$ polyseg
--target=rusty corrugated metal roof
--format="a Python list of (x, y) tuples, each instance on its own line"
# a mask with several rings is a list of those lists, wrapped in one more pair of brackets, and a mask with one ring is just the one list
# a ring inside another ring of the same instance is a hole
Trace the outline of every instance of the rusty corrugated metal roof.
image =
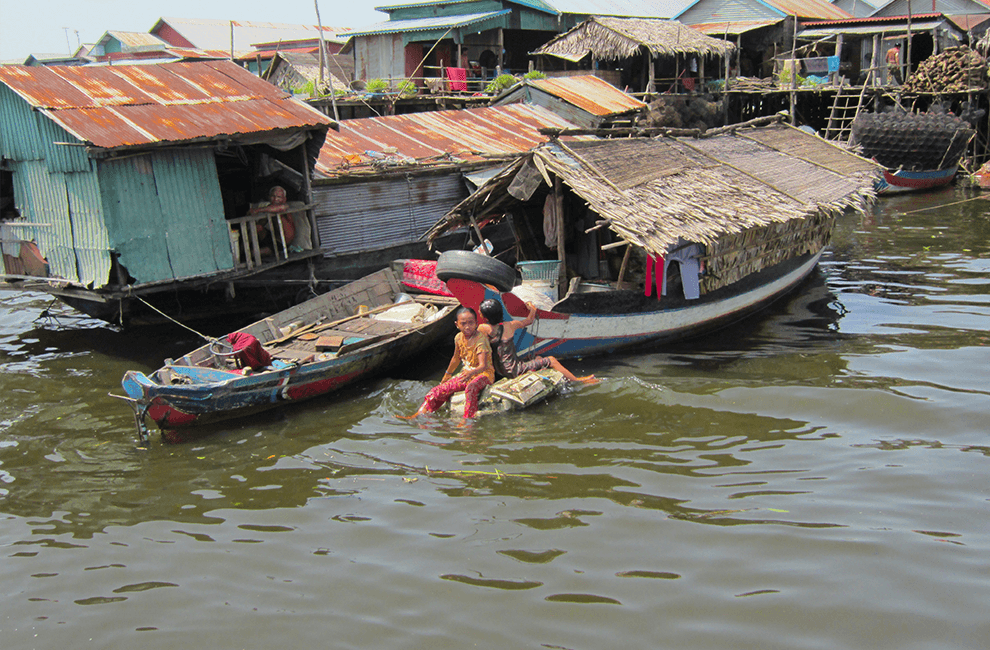
[(709, 36), (716, 37), (724, 35), (739, 35), (757, 29), (778, 24), (784, 20), (782, 18), (775, 20), (730, 21), (691, 24), (690, 27), (699, 31)]
[[(817, 21), (809, 21), (801, 23), (802, 27), (808, 28), (813, 27), (823, 27), (846, 26), (864, 25), (887, 22), (890, 23), (906, 23), (907, 16), (875, 16), (871, 17), (852, 18), (839, 20)], [(944, 16), (940, 13), (922, 13), (912, 15), (913, 21), (938, 19)]]
[(163, 40), (152, 34), (145, 32), (140, 32), (118, 31), (111, 30), (106, 32), (103, 38), (97, 44), (104, 44), (110, 37), (114, 38), (124, 46), (133, 48), (148, 47), (156, 47), (163, 48), (169, 46)]
[(317, 171), (328, 178), (355, 174), (377, 173), (380, 165), (394, 164), (398, 166), (474, 163), (523, 153), (548, 139), (539, 133), (540, 128), (574, 128), (572, 124), (544, 108), (530, 105), (516, 104), (507, 106), (418, 113), (413, 114), (341, 121), (339, 132), (329, 132), (319, 155)]
[(828, 20), (847, 19), (853, 17), (849, 13), (825, 0), (762, 0), (767, 4), (779, 10), (786, 16), (796, 16), (800, 18), (817, 18)]
[(0, 80), (26, 101), (83, 142), (107, 149), (123, 147), (207, 139), (275, 130), (330, 126), (334, 121), (229, 61), (202, 62), (96, 67), (44, 67), (0, 66)]
[(620, 114), (647, 108), (646, 104), (625, 93), (606, 81), (592, 75), (581, 75), (579, 76), (552, 78), (533, 80), (528, 82), (544, 91), (594, 115), (602, 117)]

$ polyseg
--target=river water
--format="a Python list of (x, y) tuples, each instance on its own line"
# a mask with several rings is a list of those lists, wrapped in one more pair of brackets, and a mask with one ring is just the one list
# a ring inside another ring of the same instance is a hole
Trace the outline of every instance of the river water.
[(463, 430), (441, 419), (405, 423), (391, 415), (413, 411), (447, 360), (419, 359), (394, 378), (369, 381), (338, 395), (220, 427), (192, 443), (137, 445), (130, 409), (109, 397), (127, 368), (150, 370), (197, 344), (196, 336), (175, 327), (121, 333), (50, 303), (47, 297), (0, 292), (0, 646), (5, 650), (68, 648), (515, 648), (828, 649), (985, 649), (990, 641), (990, 387), (990, 202), (958, 188), (936, 194), (882, 200), (870, 214), (843, 216), (818, 271), (798, 292), (760, 315), (711, 337), (667, 349), (570, 362), (577, 374), (593, 372), (604, 380), (521, 414), (483, 418)]

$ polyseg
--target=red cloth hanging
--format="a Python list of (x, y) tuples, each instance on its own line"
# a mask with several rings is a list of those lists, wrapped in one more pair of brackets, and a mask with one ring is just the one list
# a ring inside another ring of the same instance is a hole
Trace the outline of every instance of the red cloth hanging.
[(663, 257), (659, 256), (647, 255), (645, 272), (646, 278), (644, 295), (649, 298), (652, 294), (652, 290), (655, 283), (657, 291), (657, 298), (660, 299), (662, 286), (664, 275), (664, 269), (665, 261)]
[(228, 335), (227, 338), (234, 352), (236, 357), (243, 367), (249, 367), (254, 370), (259, 370), (270, 365), (272, 361), (272, 357), (255, 336), (241, 332), (236, 332)]
[(461, 68), (447, 67), (446, 71), (448, 79), (449, 90), (454, 91), (467, 91), (467, 68)]

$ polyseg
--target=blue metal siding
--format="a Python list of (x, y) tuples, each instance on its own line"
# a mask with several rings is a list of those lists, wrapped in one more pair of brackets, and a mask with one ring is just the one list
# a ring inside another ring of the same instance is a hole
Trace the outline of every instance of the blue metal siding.
[(173, 270), (177, 278), (187, 277), (231, 269), (234, 265), (230, 241), (229, 229), (224, 218), (222, 199), (213, 152), (209, 149), (168, 150), (154, 153), (154, 171)]
[(153, 172), (151, 155), (133, 157), (98, 162), (98, 175), (104, 213), (111, 246), (119, 255), (119, 261), (138, 282), (167, 280), (173, 276), (163, 235), (164, 229)]
[[(987, 8), (984, 4), (970, 0), (940, 0), (933, 6), (930, 0), (911, 0), (911, 11), (912, 15), (937, 12), (947, 15), (987, 13)], [(883, 5), (872, 14), (873, 17), (884, 17), (905, 16), (908, 12), (907, 0), (896, 0), (887, 4)]]
[(389, 22), (393, 21), (462, 15), (500, 11), (504, 9), (501, 2), (490, 0), (485, 0), (474, 2), (465, 2), (448, 4), (442, 3), (409, 6), (389, 11)]
[[(73, 234), (64, 173), (49, 173), (44, 161), (31, 160), (14, 162), (14, 190), (16, 206), (23, 220), (44, 225), (33, 228), (33, 238), (49, 264), (50, 274), (74, 282), (79, 282), (75, 253), (73, 249)], [(25, 239), (29, 238), (28, 232), (21, 232)]]
[(27, 103), (5, 85), (0, 84), (0, 155), (6, 158), (20, 161), (44, 159), (45, 151), (41, 137), (38, 131), (38, 123), (32, 110)]
[(763, 3), (756, 0), (700, 0), (675, 18), (680, 22), (688, 25), (704, 23), (778, 19), (783, 18), (784, 14)]
[(35, 113), (39, 136), (45, 148), (44, 156), (47, 160), (49, 170), (55, 172), (89, 172), (93, 171), (92, 163), (85, 146), (59, 144), (55, 143), (77, 143), (82, 144), (77, 138), (49, 119), (43, 113)]
[(109, 238), (104, 221), (97, 176), (95, 172), (63, 173), (65, 181), (76, 262), (80, 282), (97, 288), (105, 286), (109, 280), (111, 265)]
[(211, 150), (166, 151), (124, 159), (100, 161), (99, 166), (100, 185), (108, 230), (112, 235), (111, 246), (120, 254), (120, 261), (139, 284), (185, 278), (231, 269), (234, 265), (227, 226), (224, 219), (221, 195), (212, 151)]

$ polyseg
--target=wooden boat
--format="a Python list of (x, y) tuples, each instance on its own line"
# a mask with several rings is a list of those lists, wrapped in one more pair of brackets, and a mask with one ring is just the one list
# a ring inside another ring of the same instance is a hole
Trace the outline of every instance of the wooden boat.
[[(520, 358), (552, 355), (559, 358), (591, 356), (639, 345), (667, 343), (704, 334), (739, 320), (763, 308), (795, 289), (815, 269), (821, 254), (820, 250), (768, 269), (730, 287), (707, 294), (693, 302), (673, 297), (668, 300), (643, 300), (643, 291), (595, 286), (587, 293), (576, 292), (544, 309), (538, 308), (536, 323), (516, 333), (515, 342)], [(491, 285), (464, 279), (449, 279), (446, 284), (462, 304), (476, 309), (483, 299), (494, 299), (501, 303), (506, 314), (515, 319), (524, 319), (529, 311), (523, 300), (533, 295), (516, 287), (515, 292), (496, 292)]]
[[(439, 296), (410, 296), (403, 294), (392, 270), (386, 269), (307, 301), (200, 347), (176, 360), (166, 360), (165, 366), (150, 374), (129, 370), (121, 381), (143, 439), (146, 435), (144, 417), (150, 417), (162, 431), (181, 428), (237, 417), (322, 395), (391, 367), (452, 334), (456, 299)], [(241, 340), (242, 333), (254, 337), (271, 357), (269, 364), (253, 372), (242, 367), (245, 355), (235, 353), (231, 340)]]
[(884, 167), (882, 178), (878, 179), (875, 188), (878, 194), (929, 191), (951, 184), (957, 172), (959, 162), (975, 132), (967, 121), (950, 113), (861, 113), (852, 124), (852, 140), (861, 150), (863, 155), (875, 160)]
[(884, 169), (882, 178), (877, 181), (875, 188), (878, 194), (890, 194), (921, 191), (931, 191), (951, 184), (958, 170), (958, 165), (954, 165), (946, 169), (940, 170), (929, 170), (913, 171)]
[[(505, 316), (519, 320), (527, 315), (526, 301), (537, 306), (536, 322), (516, 334), (516, 346), (521, 355), (586, 356), (644, 344), (662, 343), (700, 335), (759, 310), (797, 287), (816, 267), (838, 214), (847, 209), (862, 209), (873, 197), (873, 185), (880, 166), (786, 124), (761, 129), (737, 126), (709, 137), (628, 138), (578, 142), (553, 141), (511, 164), (448, 214), (427, 236), (486, 221), (509, 218), (519, 238), (516, 270), (496, 259), (461, 250), (441, 254), (435, 271), (462, 304), (475, 308), (487, 297), (501, 302)], [(517, 269), (523, 282), (513, 287)]]

